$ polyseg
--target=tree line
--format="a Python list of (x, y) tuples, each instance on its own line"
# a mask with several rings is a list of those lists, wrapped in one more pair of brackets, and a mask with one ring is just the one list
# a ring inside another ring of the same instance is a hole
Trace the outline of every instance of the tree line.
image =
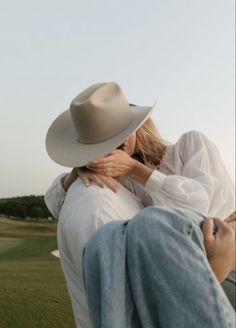
[(37, 218), (35, 219), (43, 218), (47, 218), (52, 217), (52, 215), (49, 210), (48, 210), (44, 201), (44, 196), (38, 196), (33, 195), (29, 196), (17, 197), (12, 198), (8, 198), (0, 199), (0, 215), (4, 215), (8, 217), (14, 217), (23, 219), (30, 218)]

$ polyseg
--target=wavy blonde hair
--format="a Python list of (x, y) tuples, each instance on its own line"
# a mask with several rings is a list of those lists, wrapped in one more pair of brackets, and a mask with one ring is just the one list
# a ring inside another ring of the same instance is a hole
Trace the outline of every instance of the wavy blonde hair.
[(136, 145), (138, 152), (133, 157), (140, 161), (149, 167), (154, 168), (159, 168), (159, 167), (167, 146), (165, 142), (161, 137), (152, 119), (148, 118), (145, 122), (136, 132)]

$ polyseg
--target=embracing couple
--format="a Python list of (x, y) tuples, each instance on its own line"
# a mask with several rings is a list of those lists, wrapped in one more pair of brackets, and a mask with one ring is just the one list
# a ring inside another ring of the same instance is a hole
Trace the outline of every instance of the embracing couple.
[(175, 144), (169, 144), (161, 138), (150, 116), (154, 107), (137, 106), (129, 103), (118, 84), (112, 82), (92, 85), (77, 96), (66, 111), (53, 122), (47, 133), (46, 146), (49, 156), (58, 164), (73, 168), (71, 172), (58, 176), (46, 193), (45, 200), (49, 209), (58, 220), (58, 243), (61, 263), (70, 297), (77, 328), (101, 327), (106, 328), (196, 328), (226, 328), (234, 326), (235, 268), (235, 220), (234, 187), (225, 168), (216, 146), (202, 133), (195, 131), (184, 133)]

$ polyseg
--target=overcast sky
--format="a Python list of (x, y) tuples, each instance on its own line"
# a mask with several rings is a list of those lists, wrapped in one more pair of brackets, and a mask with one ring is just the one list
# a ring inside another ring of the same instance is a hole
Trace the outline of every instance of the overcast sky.
[(125, 92), (129, 101), (142, 105), (152, 105), (156, 99), (158, 105), (153, 117), (163, 137), (172, 142), (177, 141), (181, 134), (189, 130), (199, 130), (206, 134), (218, 147), (232, 178), (234, 179), (235, 148), (234, 143), (235, 132), (234, 127), (234, 0), (228, 0), (111, 0), (43, 0), (39, 1), (25, 0), (10, 0), (1, 2), (0, 25), (1, 58), (0, 63), (0, 134), (1, 165), (0, 176), (0, 197), (5, 197), (44, 193), (46, 189), (56, 175), (67, 170), (51, 161), (46, 152), (44, 144), (47, 130), (52, 121), (63, 111), (67, 109), (72, 99), (85, 88), (94, 83), (108, 81), (117, 81)]

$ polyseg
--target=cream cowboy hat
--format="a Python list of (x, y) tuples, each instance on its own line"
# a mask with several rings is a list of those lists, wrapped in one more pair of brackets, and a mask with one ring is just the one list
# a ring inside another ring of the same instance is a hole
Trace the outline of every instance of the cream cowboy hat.
[(52, 124), (47, 132), (46, 141), (46, 146), (47, 152), (53, 161), (61, 165), (68, 167), (79, 167), (83, 166), (89, 161), (93, 161), (98, 158), (106, 155), (123, 143), (123, 141), (142, 125), (149, 116), (154, 107), (148, 107), (130, 106), (119, 85), (113, 82), (92, 85), (86, 89), (75, 98), (72, 102), (69, 109), (62, 113)]

